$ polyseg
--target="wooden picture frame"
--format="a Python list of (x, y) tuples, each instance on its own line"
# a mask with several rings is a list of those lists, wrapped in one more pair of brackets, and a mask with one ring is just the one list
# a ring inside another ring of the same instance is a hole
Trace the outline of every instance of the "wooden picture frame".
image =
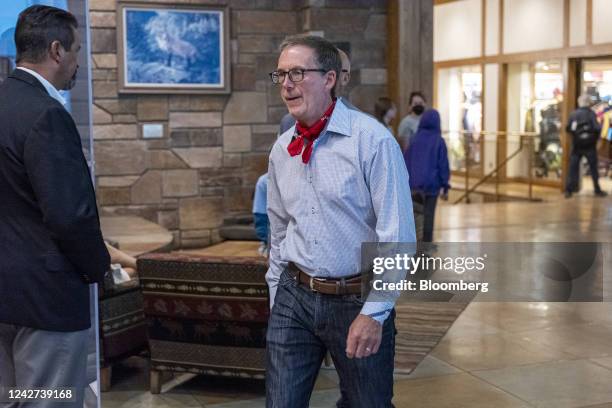
[(118, 24), (117, 29), (119, 92), (124, 93), (222, 94), (230, 92), (231, 77), (229, 47), (229, 12), (227, 7), (214, 7), (210, 6), (146, 3), (131, 1), (119, 1), (117, 5)]

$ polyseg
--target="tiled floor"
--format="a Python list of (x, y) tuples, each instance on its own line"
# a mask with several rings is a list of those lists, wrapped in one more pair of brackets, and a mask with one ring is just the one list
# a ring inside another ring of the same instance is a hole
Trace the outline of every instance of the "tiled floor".
[[(439, 344), (411, 375), (396, 375), (394, 403), (397, 407), (441, 408), (448, 407), (546, 407), (563, 408), (567, 407), (612, 408), (612, 303), (471, 303)], [(436, 239), (440, 241), (565, 241), (586, 241), (612, 242), (612, 198), (600, 199), (585, 194), (566, 200), (559, 195), (559, 200), (540, 203), (512, 202), (508, 203), (441, 206), (437, 216)], [(253, 408), (265, 406), (265, 392), (262, 383), (197, 377), (154, 397), (147, 390), (146, 361), (133, 357), (114, 371), (114, 385), (111, 391), (102, 395), (103, 406), (108, 408), (129, 407), (180, 407)], [(338, 379), (333, 369), (322, 369), (311, 402), (311, 407), (332, 407), (338, 396)], [(612, 255), (608, 243), (607, 260)], [(609, 260), (606, 273), (610, 274)]]
[[(521, 182), (505, 182), (498, 185), (498, 193), (510, 199), (518, 199), (527, 200), (529, 197), (529, 189), (528, 184)], [(549, 201), (559, 199), (562, 195), (559, 187), (548, 186), (533, 184), (532, 187), (531, 198), (538, 200)], [(491, 180), (478, 186), (475, 194), (470, 194), (470, 199), (472, 203), (481, 203), (484, 199), (482, 193), (490, 197), (495, 194), (495, 183), (493, 178)], [(465, 191), (466, 181), (464, 176), (460, 176), (454, 175), (451, 179), (450, 183), (453, 187), (450, 192), (449, 197), (449, 204), (460, 198)], [(576, 193), (577, 196), (582, 196), (589, 197), (593, 196), (593, 186), (591, 176), (587, 176), (582, 179), (582, 187), (580, 192)], [(599, 184), (604, 191), (609, 192), (612, 188), (612, 179), (608, 177), (600, 177)], [(470, 177), (467, 185), (472, 188), (476, 183), (480, 182), (480, 178), (476, 177)], [(537, 183), (537, 178), (533, 183)]]

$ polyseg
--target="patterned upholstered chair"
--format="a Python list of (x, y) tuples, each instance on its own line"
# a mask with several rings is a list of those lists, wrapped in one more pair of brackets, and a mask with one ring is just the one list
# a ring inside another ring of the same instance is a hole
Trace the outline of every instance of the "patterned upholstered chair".
[(267, 264), (264, 258), (199, 256), (177, 253), (144, 255), (138, 259), (138, 268), (143, 296), (151, 357), (151, 393), (159, 393), (161, 389), (161, 372), (166, 371), (220, 376), (263, 379), (265, 370), (265, 337), (269, 312), (269, 296), (265, 278)]
[(138, 354), (147, 348), (146, 327), (143, 309), (143, 302), (139, 284), (136, 279), (116, 286), (112, 281), (112, 277), (108, 276), (104, 283), (99, 285), (99, 325), (100, 347), (100, 388), (102, 392), (109, 390), (111, 382), (112, 365), (116, 362), (127, 357)]

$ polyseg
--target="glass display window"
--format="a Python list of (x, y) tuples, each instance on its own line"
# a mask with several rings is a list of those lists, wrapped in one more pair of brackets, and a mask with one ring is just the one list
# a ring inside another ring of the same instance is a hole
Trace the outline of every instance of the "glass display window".
[(480, 138), (482, 127), (482, 71), (480, 65), (442, 69), (438, 70), (438, 96), (437, 103), (441, 118), (441, 127), (448, 146), (451, 170), (460, 171), (465, 171), (466, 165), (472, 168), (480, 168), (481, 156)]
[(612, 157), (612, 58), (588, 60), (582, 62), (581, 92), (591, 96), (592, 108), (597, 115), (602, 127), (601, 132), (601, 141), (598, 152), (601, 159), (609, 162)]
[(525, 142), (527, 137), (532, 139), (530, 144), (534, 151), (522, 153), (508, 163), (507, 176), (512, 177), (529, 177), (529, 168), (533, 167), (531, 176), (542, 179), (555, 180), (561, 180), (562, 160), (562, 150), (561, 137), (562, 123), (561, 119), (563, 98), (563, 75), (560, 61), (543, 61), (532, 63), (516, 63), (508, 65), (507, 98), (507, 129), (509, 133), (507, 140), (507, 153), (511, 154), (519, 149)]

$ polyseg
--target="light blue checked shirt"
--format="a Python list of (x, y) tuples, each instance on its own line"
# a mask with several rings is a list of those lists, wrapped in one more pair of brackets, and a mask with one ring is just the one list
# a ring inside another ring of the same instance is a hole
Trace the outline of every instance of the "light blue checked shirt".
[(267, 172), (258, 178), (255, 189), (252, 212), (254, 213), (265, 214), (267, 213), (267, 194), (268, 176)]
[[(372, 117), (359, 111), (348, 109), (339, 99), (326, 128), (315, 142), (312, 156), (308, 164), (304, 164), (300, 156), (291, 157), (286, 149), (295, 131), (293, 126), (280, 136), (270, 153), (268, 193), (268, 215), (270, 220), (271, 236), (270, 266), (266, 276), (269, 287), (272, 307), (280, 275), (291, 261), (310, 276), (324, 278), (336, 278), (358, 274), (361, 270), (361, 246), (363, 242), (416, 242), (416, 237), (407, 170), (399, 146), (389, 131)], [(361, 313), (372, 317), (381, 323), (389, 316), (395, 301), (394, 297), (387, 301), (366, 301)]]

